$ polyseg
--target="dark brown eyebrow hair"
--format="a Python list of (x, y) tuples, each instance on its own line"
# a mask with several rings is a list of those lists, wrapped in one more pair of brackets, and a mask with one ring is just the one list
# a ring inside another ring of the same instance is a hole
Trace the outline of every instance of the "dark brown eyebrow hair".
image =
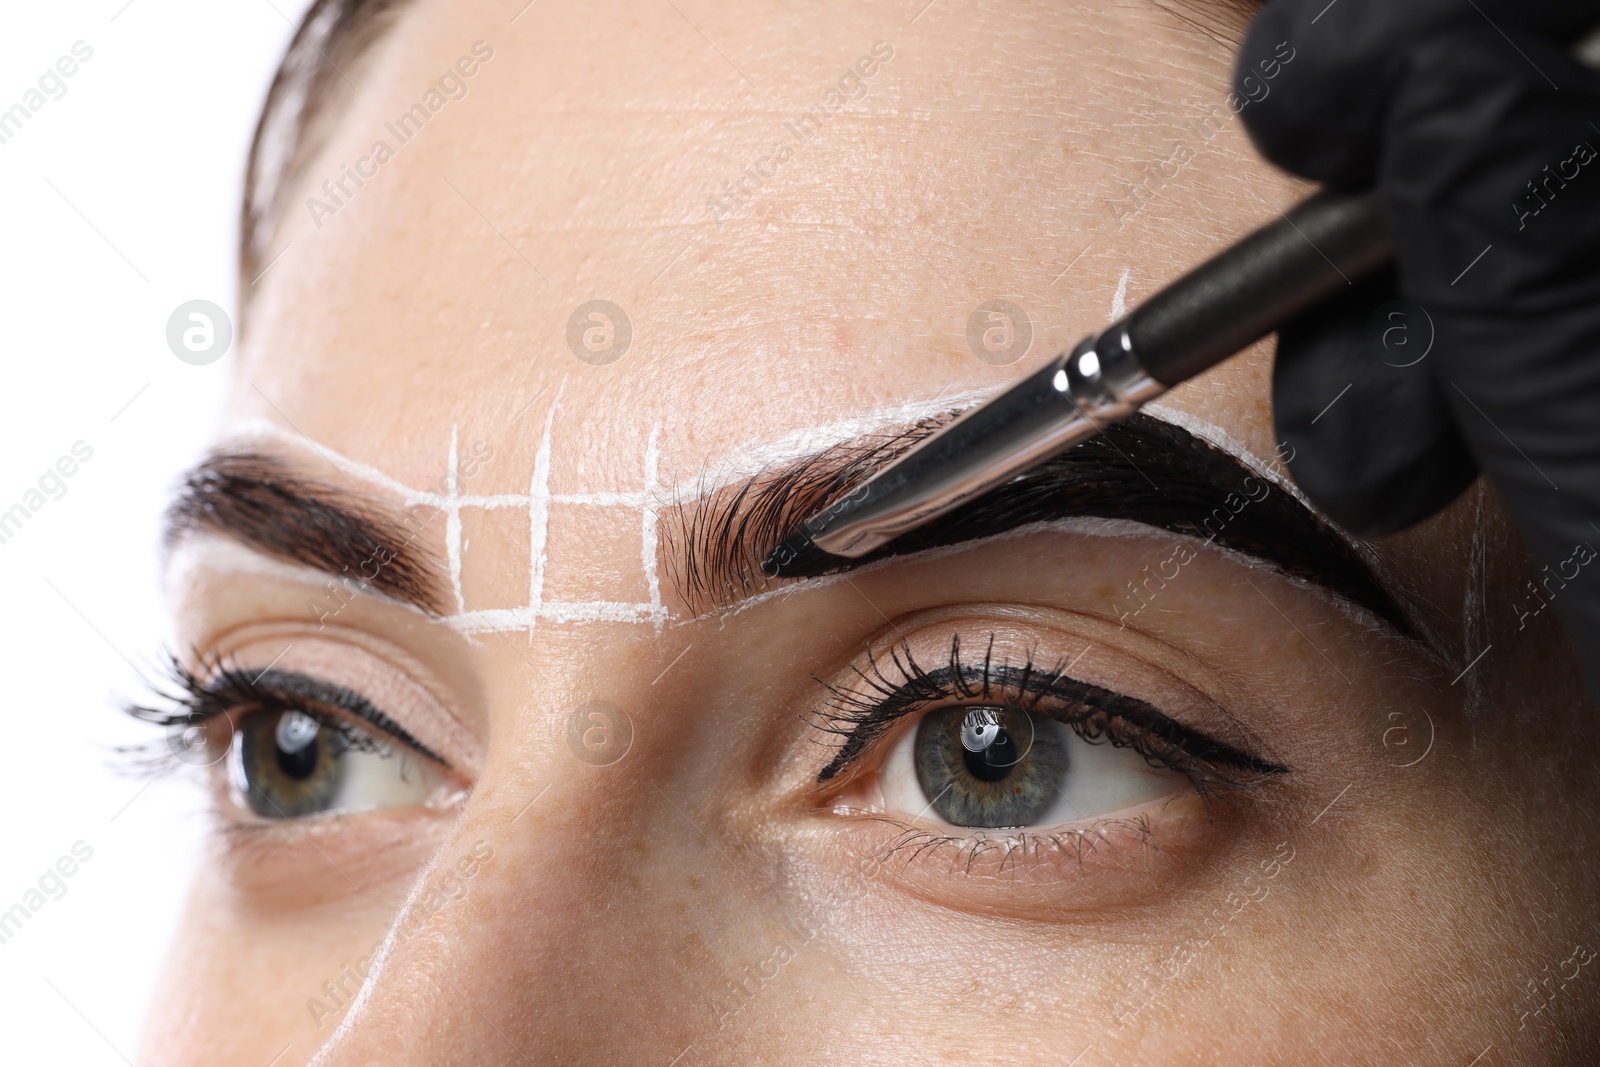
[(232, 538), (277, 559), (310, 567), (415, 606), (436, 616), (447, 611), (440, 565), (417, 540), (429, 521), (387, 510), (375, 499), (304, 476), (282, 459), (245, 449), (215, 452), (185, 476), (165, 514), (164, 541), (168, 549), (193, 533), (209, 533)]
[(1250, 20), (1260, 9), (1262, 0), (1152, 0), (1154, 6), (1230, 49), (1237, 49), (1241, 44)]
[[(1343, 536), (1288, 493), (1241, 464), (1235, 457), (1172, 424), (1141, 413), (951, 513), (842, 568), (846, 570), (890, 557), (971, 542), (1034, 524), (1079, 516), (1129, 520), (1241, 552), (1365, 608), (1409, 637), (1415, 633), (1406, 615)], [(169, 548), (195, 532), (230, 537), (275, 558), (301, 564), (442, 616), (450, 610), (443, 569), (418, 538), (430, 521), (386, 507), (380, 499), (310, 478), (286, 461), (262, 452), (234, 448), (216, 452), (187, 474), (166, 514), (165, 541)], [(714, 610), (777, 585), (760, 572), (769, 549), (828, 501), (847, 491), (959, 413), (950, 412), (903, 429), (836, 445), (783, 467), (662, 509), (660, 556), (668, 578), (694, 610)], [(1133, 606), (1151, 566), (1127, 582)]]
[[(1173, 424), (1140, 413), (941, 518), (837, 570), (844, 571), (885, 558), (973, 541), (1032, 524), (1076, 517), (1128, 520), (1203, 540), (1263, 560), (1289, 576), (1314, 584), (1365, 608), (1409, 637), (1415, 633), (1406, 615), (1345, 538), (1292, 495), (1255, 473), (1230, 455)], [(771, 548), (827, 503), (855, 487), (902, 452), (959, 414), (952, 411), (899, 432), (839, 445), (787, 467), (699, 497), (668, 512), (662, 528), (665, 561), (672, 578), (695, 610), (714, 610), (779, 584), (763, 576), (760, 564)], [(1129, 583), (1131, 597), (1147, 578), (1142, 570)]]

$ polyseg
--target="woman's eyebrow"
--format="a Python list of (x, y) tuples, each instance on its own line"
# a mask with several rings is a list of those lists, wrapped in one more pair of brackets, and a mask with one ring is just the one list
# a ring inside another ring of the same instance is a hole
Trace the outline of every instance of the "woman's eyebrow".
[[(1322, 587), (1367, 610), (1408, 635), (1414, 632), (1401, 608), (1346, 539), (1300, 501), (1223, 450), (1166, 421), (1141, 413), (954, 511), (860, 559), (842, 563), (839, 572), (888, 557), (979, 540), (1032, 524), (1077, 517), (1125, 520), (1192, 537), (1263, 560), (1288, 575)], [(955, 414), (925, 420), (902, 432), (842, 444), (678, 506), (664, 514), (664, 562), (682, 594), (695, 608), (716, 608), (778, 585), (761, 575), (760, 564), (768, 551), (823, 505), (853, 488)], [(1128, 574), (1132, 591), (1147, 575)]]
[(373, 498), (308, 478), (282, 459), (251, 450), (227, 450), (214, 453), (187, 473), (165, 514), (163, 541), (169, 549), (191, 534), (210, 533), (232, 538), (275, 558), (307, 566), (336, 577), (344, 577), (437, 616), (447, 612), (442, 568), (417, 541), (427, 523), (394, 513)]

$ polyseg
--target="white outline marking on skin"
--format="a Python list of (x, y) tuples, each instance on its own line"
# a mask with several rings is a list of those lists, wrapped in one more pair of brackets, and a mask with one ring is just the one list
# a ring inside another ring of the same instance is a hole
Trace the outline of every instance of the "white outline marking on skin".
[[(564, 389), (564, 382), (548, 412), (540, 446), (536, 455), (530, 486), (528, 509), (530, 526), (529, 585), (527, 630), (530, 644), (540, 610), (543, 604), (543, 588), (547, 554), (550, 502), (549, 491), (553, 424)], [(467, 626), (463, 615), (462, 626)]]
[(1226, 453), (1258, 476), (1266, 479), (1295, 498), (1327, 521), (1298, 487), (1281, 472), (1280, 467), (1261, 458), (1240, 440), (1218, 426), (1184, 410), (1169, 405), (1164, 398), (1158, 398), (1144, 405), (1142, 411), (1180, 428)]
[(597, 492), (591, 493), (553, 494), (549, 497), (552, 502), (575, 505), (601, 507), (643, 507), (648, 496), (643, 493)]
[[(550, 494), (549, 485), (554, 424), (565, 382), (549, 407), (528, 494), (456, 495), (456, 429), (453, 425), (446, 495), (408, 487), (382, 471), (318, 444), (317, 449), (340, 470), (396, 495), (409, 506), (430, 506), (458, 516), (453, 538), (460, 538), (459, 511), (464, 508), (527, 507), (529, 516), (529, 603), (523, 607), (463, 611), (458, 544), (451, 560), (451, 580), (459, 611), (445, 620), (462, 634), (528, 632), (530, 642), (539, 619), (562, 623), (609, 622), (652, 623), (659, 633), (667, 622), (686, 625), (715, 615), (733, 615), (777, 597), (843, 579), (840, 575), (803, 580), (745, 599), (729, 610), (673, 619), (662, 602), (657, 564), (659, 503), (688, 503), (728, 485), (873, 433), (895, 433), (923, 418), (973, 407), (1001, 391), (1003, 385), (890, 406), (733, 452), (714, 464), (706, 464), (692, 489), (669, 495), (659, 473), (659, 427), (653, 427), (646, 444), (642, 491)], [(548, 534), (551, 505), (641, 508), (641, 564), (649, 601), (546, 601), (542, 593), (548, 565)], [(1143, 409), (1224, 451), (1252, 471), (1290, 494), (1320, 515), (1292, 482), (1222, 428), (1158, 400)], [(243, 420), (230, 441), (260, 435), (302, 448), (300, 436), (264, 419)], [(1105, 526), (1085, 528), (1078, 519), (1056, 523), (1032, 524), (996, 537), (1016, 536), (1046, 528), (1074, 528), (1076, 532), (1110, 533)], [(995, 539), (986, 538), (963, 545), (915, 555), (921, 559), (961, 550)], [(1135, 523), (1123, 536), (1150, 536), (1152, 529)], [(1377, 557), (1357, 541), (1355, 550), (1374, 564)], [(1345, 610), (1370, 626), (1371, 618), (1361, 609)]]
[(658, 438), (659, 426), (653, 426), (647, 440), (645, 460), (643, 500), (640, 505), (642, 514), (641, 533), (642, 544), (641, 558), (647, 586), (650, 607), (655, 621), (657, 633), (661, 632), (666, 616), (662, 602), (657, 564), (658, 532), (658, 511), (649, 502), (657, 490), (658, 482), (659, 452)]
[(776, 440), (735, 451), (716, 463), (703, 466), (695, 484), (680, 491), (675, 498), (679, 502), (689, 502), (761, 473), (874, 433), (897, 433), (919, 420), (950, 411), (964, 410), (992, 397), (1005, 387), (997, 386), (933, 399), (900, 404), (817, 427), (796, 431)]
[(462, 528), (458, 473), (459, 467), (458, 444), (458, 427), (453, 423), (447, 465), (446, 545), (451, 586), (455, 601), (457, 615), (466, 612), (461, 581)]
[[(452, 532), (447, 517), (447, 544), (452, 590), (458, 605), (458, 613), (445, 619), (452, 627), (465, 634), (527, 631), (530, 639), (539, 619), (565, 623), (594, 622), (652, 623), (660, 631), (669, 617), (662, 602), (656, 562), (658, 515), (649, 502), (659, 494), (659, 430), (654, 427), (646, 445), (644, 487), (641, 491), (557, 494), (549, 492), (554, 423), (565, 382), (548, 410), (528, 494), (459, 495), (459, 448), (457, 427), (452, 427), (451, 451), (447, 459), (446, 493), (438, 494), (407, 486), (382, 471), (318, 444), (317, 448), (337, 469), (400, 498), (406, 506), (433, 507), (458, 518)], [(647, 602), (587, 601), (546, 601), (542, 593), (548, 566), (548, 536), (551, 505), (641, 508), (642, 574), (651, 599)], [(471, 507), (490, 509), (516, 507), (529, 509), (529, 604), (522, 607), (465, 611), (461, 587), (460, 510)], [(229, 440), (266, 437), (300, 449), (306, 444), (298, 435), (264, 419), (243, 420)]]
[[(430, 507), (446, 512), (446, 552), (456, 613), (445, 620), (463, 634), (527, 631), (530, 642), (539, 619), (563, 623), (604, 622), (652, 623), (659, 633), (670, 617), (662, 601), (657, 561), (659, 513), (664, 491), (659, 469), (659, 427), (653, 427), (646, 444), (643, 489), (637, 492), (585, 492), (558, 494), (549, 492), (554, 422), (564, 390), (564, 382), (549, 407), (527, 494), (460, 495), (458, 426), (453, 425), (444, 494), (413, 488), (375, 467), (362, 463), (318, 443), (315, 448), (340, 471), (396, 496), (407, 507)], [(637, 508), (641, 510), (641, 568), (649, 598), (646, 602), (589, 601), (546, 601), (543, 584), (548, 568), (548, 534), (552, 505)], [(466, 611), (461, 581), (462, 549), (460, 511), (467, 509), (527, 508), (529, 519), (529, 603), (522, 607)], [(795, 433), (730, 455), (717, 465), (720, 478), (704, 473), (693, 491), (675, 498), (684, 503), (737, 480), (875, 432), (896, 432), (919, 419), (976, 405), (999, 390), (993, 388), (901, 404)], [(238, 422), (231, 442), (261, 436), (301, 449), (306, 443), (299, 435), (262, 418)]]

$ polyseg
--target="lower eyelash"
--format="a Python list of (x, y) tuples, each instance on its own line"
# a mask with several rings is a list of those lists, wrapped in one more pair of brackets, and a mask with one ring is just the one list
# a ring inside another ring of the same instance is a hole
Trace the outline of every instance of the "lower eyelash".
[[(992, 633), (981, 664), (962, 661), (960, 634), (952, 634), (948, 664), (930, 671), (918, 663), (905, 639), (889, 648), (888, 659), (868, 648), (866, 668), (853, 668), (863, 687), (859, 691), (818, 680), (832, 696), (815, 725), (823, 732), (842, 736), (845, 740), (816, 781), (825, 783), (852, 767), (902, 718), (939, 706), (970, 700), (1008, 702), (1027, 712), (1047, 714), (1071, 728), (1086, 741), (1133, 748), (1153, 766), (1185, 774), (1203, 796), (1213, 787), (1246, 788), (1263, 776), (1287, 773), (1286, 767), (1256, 758), (1182, 725), (1146, 703), (1067, 676), (1065, 659), (1047, 670), (1036, 667), (1031, 653), (1022, 667), (994, 663)], [(1051, 703), (1064, 706), (1052, 712)]]
[(985, 832), (956, 836), (907, 825), (897, 818), (876, 814), (863, 814), (859, 817), (903, 827), (903, 832), (884, 849), (870, 856), (867, 874), (896, 861), (908, 866), (948, 853), (952, 868), (970, 876), (979, 862), (999, 864), (986, 874), (997, 877), (1028, 863), (1035, 865), (1055, 857), (1071, 857), (1082, 870), (1086, 857), (1107, 846), (1109, 831), (1118, 830), (1130, 835), (1137, 845), (1148, 851), (1159, 852), (1148, 815), (1142, 813), (1131, 817), (1102, 818), (1084, 827), (1048, 832), (1008, 831), (1003, 834)]
[(314, 820), (279, 819), (275, 820), (230, 818), (214, 810), (211, 816), (212, 840), (221, 847), (224, 857), (235, 860), (253, 857), (274, 858), (274, 851), (289, 842), (312, 840), (319, 834), (336, 832), (336, 827), (351, 816), (344, 813), (332, 812), (320, 815)]

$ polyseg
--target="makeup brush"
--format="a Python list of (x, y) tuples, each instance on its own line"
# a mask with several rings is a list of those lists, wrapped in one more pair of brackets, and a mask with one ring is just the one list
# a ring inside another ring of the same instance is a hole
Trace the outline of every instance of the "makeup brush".
[(1300, 313), (1388, 262), (1393, 254), (1377, 195), (1324, 192), (1313, 196), (1161, 290), (1130, 313), (1002, 393), (967, 412), (917, 444), (885, 468), (812, 516), (768, 554), (761, 569), (769, 577), (805, 577), (824, 573), (848, 559), (859, 558), (1130, 416), (1148, 401), (1254, 343)]

